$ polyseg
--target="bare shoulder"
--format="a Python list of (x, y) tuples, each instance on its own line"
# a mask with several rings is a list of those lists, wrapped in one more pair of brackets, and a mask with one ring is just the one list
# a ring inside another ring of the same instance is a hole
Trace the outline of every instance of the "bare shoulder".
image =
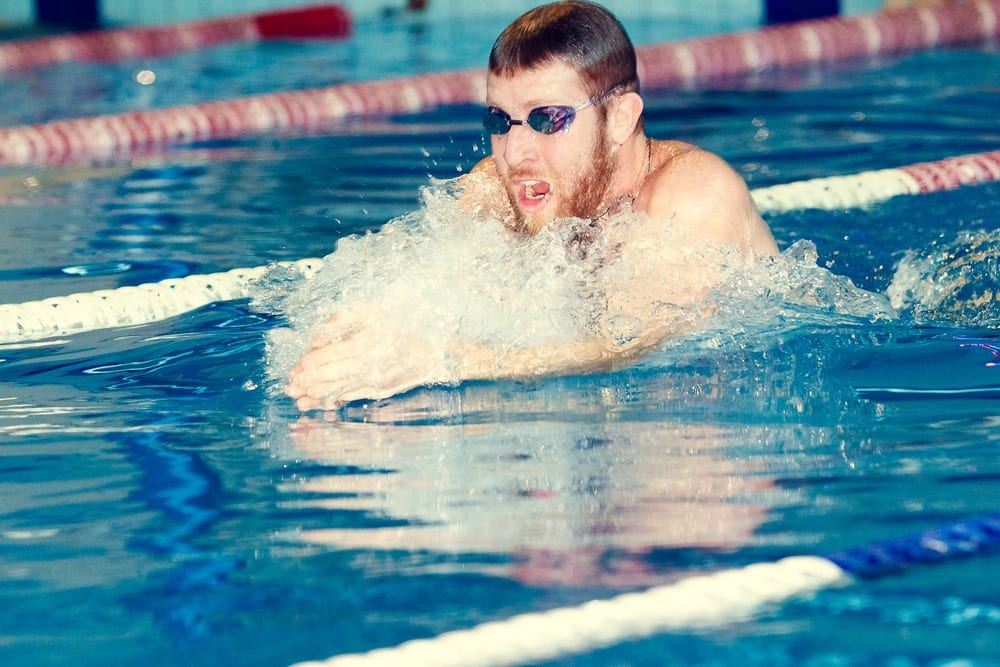
[(636, 199), (636, 207), (648, 214), (651, 219), (669, 223), (676, 231), (708, 243), (735, 246), (748, 255), (776, 253), (777, 247), (769, 229), (757, 210), (744, 179), (721, 157), (693, 145), (677, 141), (652, 141), (651, 146), (651, 170)]
[(654, 141), (651, 145), (651, 172), (641, 191), (639, 200), (649, 205), (651, 215), (660, 209), (680, 208), (683, 203), (684, 210), (701, 210), (709, 207), (741, 211), (749, 194), (745, 182), (734, 169), (719, 156), (690, 144), (676, 141)]

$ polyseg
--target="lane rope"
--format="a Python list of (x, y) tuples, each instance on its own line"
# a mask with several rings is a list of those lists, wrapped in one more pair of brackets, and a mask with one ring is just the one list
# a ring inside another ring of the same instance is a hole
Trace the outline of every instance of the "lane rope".
[(656, 45), (640, 49), (640, 77), (643, 84), (652, 87), (694, 86), (702, 81), (773, 69), (872, 57), (899, 55), (947, 45), (990, 40), (997, 35), (1000, 4), (997, 0), (974, 0), (969, 2), (944, 2), (932, 7), (911, 6), (851, 17), (833, 17), (765, 27), (760, 29)]
[[(123, 158), (175, 144), (224, 139), (288, 129), (314, 129), (352, 116), (412, 113), (440, 106), (481, 103), (485, 96), (485, 71), (478, 69), (237, 98), (206, 103), (17, 126), (0, 129), (0, 166), (90, 164)], [(909, 7), (853, 17), (835, 17), (637, 48), (639, 72), (643, 85), (652, 88), (691, 86), (712, 79), (769, 69), (884, 55), (895, 55), (946, 45), (990, 40), (1000, 35), (1000, 0), (970, 0), (966, 2), (947, 2), (934, 7)]]
[(325, 660), (298, 663), (292, 667), (373, 667), (406, 666), (465, 667), (516, 665), (552, 660), (666, 632), (714, 627), (749, 619), (766, 607), (812, 594), (829, 587), (849, 584), (859, 578), (869, 579), (895, 573), (914, 565), (934, 563), (985, 554), (1000, 546), (1000, 512), (962, 521), (916, 534), (821, 556), (796, 556), (684, 579), (678, 582), (604, 600), (595, 600), (576, 606), (518, 615), (505, 620), (487, 622), (469, 629), (448, 632), (432, 638), (412, 640), (394, 647), (377, 649), (366, 653), (335, 656)]
[(885, 201), (895, 196), (923, 194), (1000, 180), (1000, 150), (947, 158), (937, 161), (923, 162), (901, 167), (869, 171), (851, 175), (824, 177), (754, 189), (751, 194), (763, 215), (810, 208), (828, 210), (863, 208)]
[[(99, 329), (156, 322), (215, 302), (247, 298), (254, 284), (271, 266), (260, 266), (202, 275), (194, 275), (135, 286), (55, 297), (15, 304), (0, 305), (0, 344), (22, 342)], [(828, 177), (755, 189), (752, 194), (763, 215), (808, 208), (832, 210), (866, 207), (895, 196), (927, 193), (1000, 180), (1000, 150), (844, 176)], [(307, 258), (293, 262), (278, 263), (309, 277), (323, 265), (323, 259)]]
[[(50, 298), (18, 304), (0, 305), (0, 343), (15, 343), (106, 328), (143, 324), (163, 320), (214, 303), (248, 297), (253, 282), (272, 269), (273, 264), (214, 273), (194, 275), (151, 283)], [(297, 271), (306, 277), (313, 275), (323, 263), (323, 259), (304, 259), (292, 262), (280, 262), (275, 264)]]
[(213, 46), (229, 42), (250, 42), (271, 39), (294, 38), (344, 38), (351, 34), (353, 18), (344, 7), (334, 4), (318, 4), (306, 7), (160, 26), (99, 30), (64, 35), (0, 42), (0, 73), (26, 70), (60, 63), (75, 62), (116, 62), (130, 59), (159, 57), (188, 50)]

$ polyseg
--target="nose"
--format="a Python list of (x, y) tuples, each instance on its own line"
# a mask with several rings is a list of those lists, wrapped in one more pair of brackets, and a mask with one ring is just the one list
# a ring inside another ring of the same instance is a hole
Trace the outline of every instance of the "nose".
[(497, 149), (500, 148), (505, 162), (510, 166), (514, 167), (527, 160), (533, 159), (537, 156), (536, 133), (525, 125), (513, 125), (507, 133), (494, 138), (494, 154), (498, 153)]

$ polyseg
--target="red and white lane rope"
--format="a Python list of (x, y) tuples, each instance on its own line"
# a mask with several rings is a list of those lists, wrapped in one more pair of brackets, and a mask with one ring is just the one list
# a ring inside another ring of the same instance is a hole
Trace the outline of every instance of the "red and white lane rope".
[(94, 31), (0, 43), (0, 72), (21, 70), (72, 61), (111, 62), (139, 58), (158, 57), (186, 50), (207, 47), (228, 42), (246, 42), (285, 38), (344, 38), (352, 32), (352, 18), (347, 10), (337, 4), (320, 4), (300, 8), (162, 26)]
[(756, 30), (645, 47), (639, 50), (640, 77), (644, 85), (654, 88), (692, 86), (705, 80), (771, 69), (867, 57), (897, 55), (945, 45), (988, 40), (996, 37), (1000, 28), (1000, 0), (970, 0), (965, 2), (945, 2), (933, 7), (909, 7), (853, 17), (834, 17), (769, 27)]
[[(471, 70), (240, 98), (201, 104), (53, 122), (0, 129), (0, 165), (52, 165), (102, 162), (173, 144), (229, 138), (293, 128), (309, 129), (350, 116), (415, 112), (439, 106), (482, 102), (485, 98), (485, 71)], [(690, 86), (701, 81), (744, 72), (883, 54), (896, 54), (949, 44), (987, 40), (1000, 35), (1000, 0), (969, 0), (965, 2), (949, 2), (933, 8), (919, 7), (857, 17), (824, 19), (638, 49), (641, 78), (646, 87)]]
[[(248, 297), (254, 281), (260, 278), (270, 267), (260, 266), (204, 275), (196, 275), (154, 283), (45, 299), (17, 304), (0, 305), (0, 344), (22, 342), (98, 329), (154, 322), (187, 312), (211, 303)], [(864, 207), (899, 195), (927, 193), (1000, 180), (1000, 150), (846, 176), (814, 179), (752, 190), (752, 195), (764, 215), (797, 209), (814, 208), (831, 210)], [(322, 266), (323, 259), (310, 258), (284, 264), (308, 277)]]
[(438, 106), (485, 99), (485, 78), (480, 71), (425, 75), (388, 81), (356, 83), (289, 93), (277, 93), (191, 105), (53, 122), (0, 129), (0, 165), (54, 165), (102, 162), (129, 157), (139, 150), (150, 150), (168, 145), (237, 137), (292, 128), (316, 128), (337, 119), (363, 115), (383, 115), (414, 112)]
[(872, 171), (851, 175), (819, 178), (755, 189), (751, 192), (759, 209), (764, 215), (809, 208), (829, 210), (860, 208), (900, 195), (909, 195), (948, 190), (964, 186), (1000, 180), (1000, 150), (949, 158), (938, 161), (918, 163), (908, 166)]

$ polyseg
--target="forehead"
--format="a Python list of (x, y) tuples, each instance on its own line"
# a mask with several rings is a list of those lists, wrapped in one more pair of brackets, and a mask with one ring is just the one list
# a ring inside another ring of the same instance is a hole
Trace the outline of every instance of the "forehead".
[(502, 76), (492, 73), (488, 73), (486, 100), (488, 104), (514, 109), (524, 105), (530, 107), (546, 104), (577, 104), (588, 97), (581, 77), (573, 67), (563, 61), (555, 60), (538, 67), (519, 71), (511, 76)]

